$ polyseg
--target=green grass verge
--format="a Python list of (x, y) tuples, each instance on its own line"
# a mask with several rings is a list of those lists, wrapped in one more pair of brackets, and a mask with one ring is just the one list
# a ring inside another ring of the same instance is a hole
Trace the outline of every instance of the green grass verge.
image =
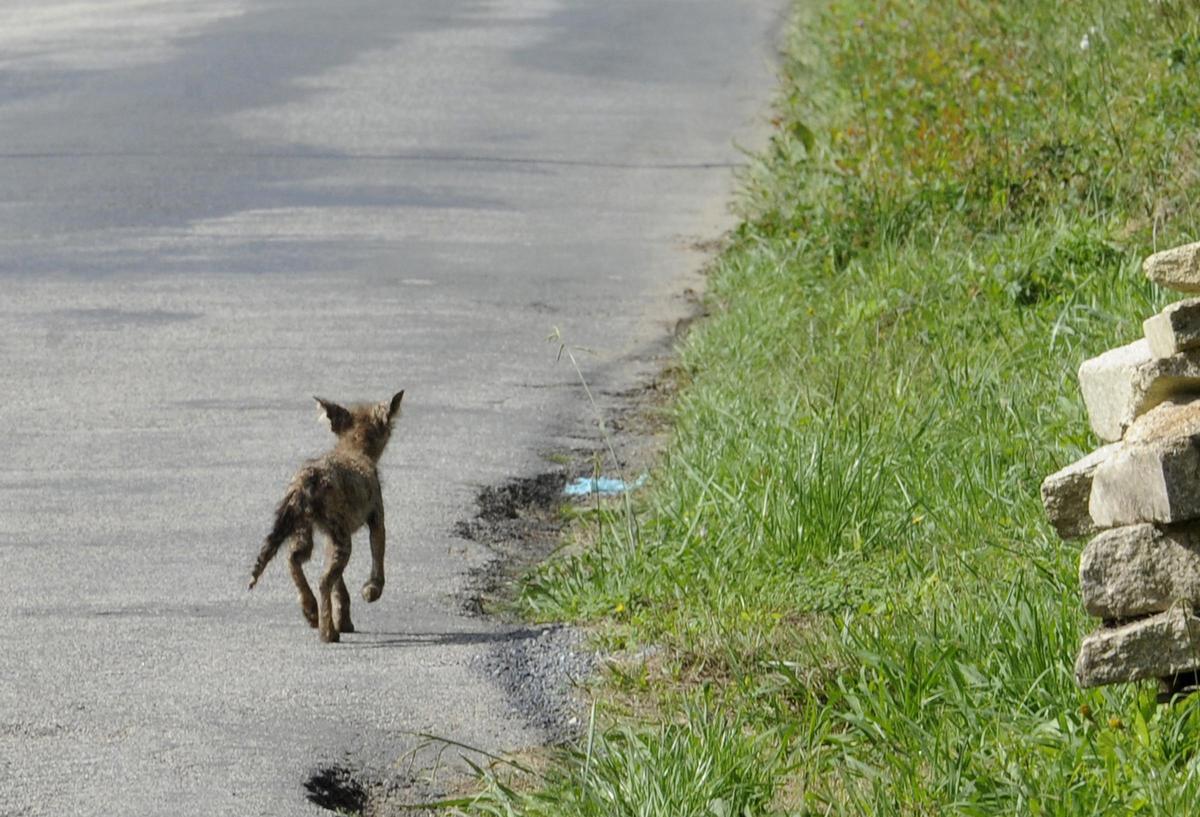
[(638, 537), (631, 541), (616, 523), (589, 550), (545, 565), (527, 584), (521, 602), (532, 616), (595, 622), (616, 646), (663, 645), (650, 667), (615, 674), (600, 694), (602, 723), (581, 752), (561, 758), (533, 795), (499, 781), (476, 804), (485, 813), (647, 815), (1192, 813), (1200, 793), (1200, 703), (1158, 708), (1149, 685), (1080, 692), (1072, 678), (1073, 658), (1091, 624), (1081, 612), (1076, 575), (1079, 544), (1058, 542), (1044, 520), (1037, 489), (1044, 476), (1093, 448), (1074, 373), (1081, 360), (1140, 336), (1140, 322), (1169, 299), (1142, 280), (1138, 263), (1149, 252), (1197, 237), (1200, 14), (1193, 3), (1164, 0), (957, 2), (838, 0), (797, 12), (772, 143), (744, 179), (744, 220), (711, 279), (712, 318), (690, 337), (681, 354), (688, 381), (676, 406), (674, 440), (643, 502)]

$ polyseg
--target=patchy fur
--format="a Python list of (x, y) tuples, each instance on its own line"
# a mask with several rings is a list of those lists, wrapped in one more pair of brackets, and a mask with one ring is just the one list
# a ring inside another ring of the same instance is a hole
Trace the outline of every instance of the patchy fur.
[[(301, 609), (310, 626), (318, 628), (321, 641), (336, 642), (342, 632), (353, 632), (349, 595), (342, 575), (351, 553), (351, 535), (366, 523), (370, 531), (372, 565), (369, 579), (362, 588), (362, 598), (371, 603), (380, 597), (384, 584), (385, 527), (383, 502), (376, 464), (388, 443), (404, 392), (400, 390), (390, 401), (344, 407), (316, 397), (338, 440), (332, 451), (306, 462), (291, 481), (276, 513), (275, 522), (258, 555), (249, 586), (253, 589), (266, 566), (284, 542), (290, 540), (289, 569), (298, 590)], [(312, 593), (302, 567), (312, 554), (314, 528), (327, 535), (325, 570), (318, 585), (319, 603)]]

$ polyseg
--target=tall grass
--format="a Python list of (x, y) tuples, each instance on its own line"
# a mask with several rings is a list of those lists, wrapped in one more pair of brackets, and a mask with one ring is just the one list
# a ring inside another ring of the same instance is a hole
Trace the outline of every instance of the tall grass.
[(568, 813), (590, 817), (644, 817), (669, 814), (678, 817), (732, 817), (760, 813), (767, 807), (773, 790), (769, 767), (762, 760), (779, 753), (764, 746), (766, 735), (749, 738), (728, 729), (724, 718), (699, 705), (689, 710), (684, 724), (667, 723), (654, 729), (613, 728), (588, 749), (568, 753), (548, 775), (546, 789), (523, 797), (495, 777), (490, 778), (493, 793), (476, 801), (477, 813), (507, 815), (516, 813), (552, 817)]
[[(1043, 518), (1037, 487), (1044, 476), (1094, 447), (1074, 379), (1080, 361), (1140, 335), (1140, 321), (1165, 303), (1137, 271), (1148, 252), (1197, 237), (1200, 5), (1179, 0), (957, 2), (836, 0), (799, 10), (771, 145), (744, 180), (744, 221), (718, 265), (709, 294), (715, 314), (681, 350), (689, 381), (675, 408), (675, 435), (645, 503), (638, 537), (610, 535), (582, 553), (551, 562), (529, 580), (522, 601), (531, 615), (600, 622), (613, 644), (662, 644), (663, 657), (638, 673), (615, 674), (606, 696), (612, 732), (597, 739), (614, 775), (602, 786), (632, 793), (627, 814), (693, 814), (634, 783), (651, 769), (688, 791), (688, 764), (735, 749), (756, 794), (730, 813), (871, 814), (1191, 814), (1200, 791), (1200, 703), (1156, 707), (1152, 689), (1132, 685), (1084, 693), (1074, 685), (1071, 663), (1089, 624), (1079, 607), (1076, 543), (1059, 543)], [(582, 814), (593, 770), (568, 757), (541, 793), (562, 814)], [(689, 738), (687, 759), (647, 748), (671, 745), (683, 729)], [(535, 801), (515, 797), (481, 802), (539, 814)], [(735, 803), (718, 784), (700, 799)]]

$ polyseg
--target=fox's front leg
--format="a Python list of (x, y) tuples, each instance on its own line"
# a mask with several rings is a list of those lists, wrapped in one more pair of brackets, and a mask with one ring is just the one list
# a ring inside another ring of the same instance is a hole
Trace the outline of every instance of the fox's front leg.
[(384, 571), (384, 561), (386, 546), (386, 539), (384, 515), (381, 505), (368, 519), (372, 565), (369, 579), (362, 588), (362, 596), (368, 602), (375, 602), (381, 595), (385, 580)]

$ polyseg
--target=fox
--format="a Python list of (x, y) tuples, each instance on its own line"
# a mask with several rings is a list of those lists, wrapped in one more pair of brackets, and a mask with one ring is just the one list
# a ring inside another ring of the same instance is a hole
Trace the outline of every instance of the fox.
[[(380, 599), (385, 582), (384, 559), (386, 547), (385, 521), (378, 462), (391, 436), (394, 423), (400, 417), (403, 389), (387, 401), (343, 406), (319, 397), (314, 397), (338, 441), (330, 451), (305, 463), (292, 478), (276, 511), (274, 523), (262, 546), (252, 570), (249, 590), (255, 587), (268, 564), (284, 543), (290, 541), (289, 570), (299, 593), (300, 608), (310, 627), (317, 628), (321, 642), (339, 642), (341, 633), (355, 632), (350, 615), (350, 597), (342, 575), (351, 554), (351, 536), (365, 524), (370, 529), (371, 571), (360, 593), (367, 603)], [(302, 568), (312, 555), (314, 529), (327, 538), (325, 568), (318, 585), (319, 600), (314, 596)]]

